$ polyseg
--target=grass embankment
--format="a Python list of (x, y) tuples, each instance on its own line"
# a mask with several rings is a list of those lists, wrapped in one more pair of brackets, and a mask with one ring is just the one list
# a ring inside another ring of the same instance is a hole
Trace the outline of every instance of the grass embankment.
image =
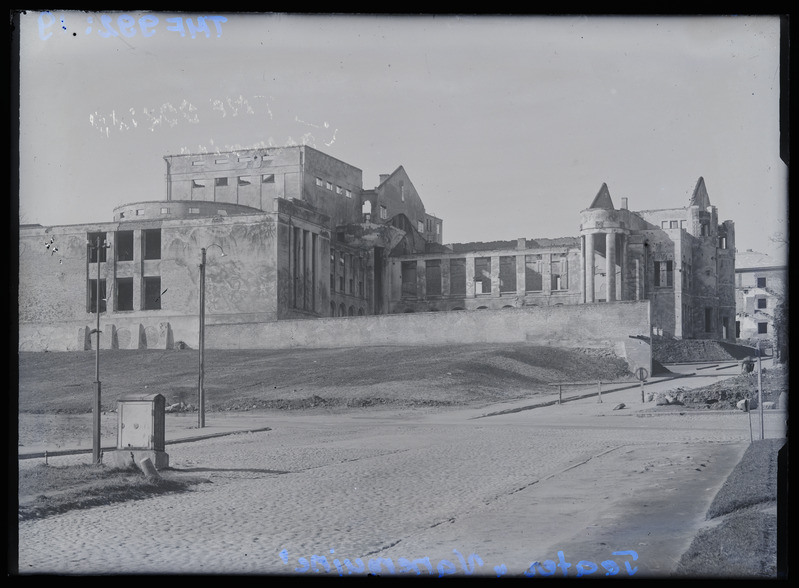
[[(208, 350), (205, 355), (206, 411), (211, 411), (353, 406), (459, 406), (481, 401), (494, 402), (553, 391), (547, 384), (560, 381), (608, 381), (631, 378), (626, 362), (603, 350), (584, 351), (519, 344), (497, 345), (484, 344), (425, 347), (384, 347), (333, 349), (263, 350)], [(128, 394), (159, 393), (165, 396), (167, 406), (182, 402), (189, 406), (197, 396), (198, 352), (191, 350), (101, 351), (102, 410), (115, 410), (118, 398)], [(19, 353), (19, 413), (74, 414), (91, 412), (96, 354), (88, 352)]]
[[(765, 439), (752, 443), (741, 460), (716, 496), (707, 513), (709, 528), (699, 533), (679, 562), (676, 574), (681, 576), (743, 578), (773, 578), (777, 576), (777, 537), (778, 513), (777, 509), (778, 453), (785, 443), (786, 439)], [(787, 524), (787, 516), (782, 520)]]
[(58, 467), (42, 464), (31, 468), (19, 469), (19, 521), (35, 518), (42, 518), (67, 511), (144, 498), (159, 494), (186, 491), (192, 486), (206, 480), (176, 474), (167, 470), (156, 476), (147, 476), (137, 469), (124, 470), (86, 464)]

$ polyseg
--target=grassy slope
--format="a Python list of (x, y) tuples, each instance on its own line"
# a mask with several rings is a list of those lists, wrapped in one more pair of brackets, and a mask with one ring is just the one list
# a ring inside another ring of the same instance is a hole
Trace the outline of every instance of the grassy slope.
[(690, 576), (745, 578), (767, 577), (772, 578), (776, 576), (777, 526), (777, 463), (778, 452), (785, 443), (785, 439), (764, 439), (751, 444), (742, 458), (714, 499), (707, 513), (707, 520), (717, 523), (699, 533), (679, 562), (677, 575)]
[[(397, 404), (423, 403), (453, 405), (476, 401), (490, 401), (527, 396), (543, 391), (551, 392), (549, 382), (626, 379), (630, 377), (625, 362), (608, 354), (526, 345), (483, 345), (421, 347), (388, 347), (308, 350), (210, 350), (205, 353), (205, 386), (210, 410), (235, 410), (252, 406), (281, 408), (281, 403), (315, 396), (336, 403), (380, 401)], [(191, 350), (150, 350), (130, 351), (100, 350), (103, 409), (114, 409), (119, 397), (126, 394), (160, 393), (165, 396), (167, 405), (183, 401), (190, 403), (195, 396), (198, 376), (198, 352)], [(89, 413), (95, 372), (95, 354), (91, 352), (19, 353), (19, 411), (35, 413)]]

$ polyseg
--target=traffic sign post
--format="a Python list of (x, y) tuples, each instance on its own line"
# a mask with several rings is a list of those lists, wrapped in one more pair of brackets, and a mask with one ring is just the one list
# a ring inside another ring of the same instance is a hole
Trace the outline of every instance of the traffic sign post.
[(636, 368), (635, 374), (636, 378), (640, 381), (641, 393), (641, 400), (643, 404), (645, 402), (644, 391), (644, 381), (648, 378), (649, 374), (647, 369), (643, 367)]

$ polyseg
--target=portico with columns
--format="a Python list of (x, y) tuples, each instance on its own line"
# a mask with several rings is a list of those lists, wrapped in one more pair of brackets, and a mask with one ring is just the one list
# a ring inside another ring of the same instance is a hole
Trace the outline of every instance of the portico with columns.
[[(610, 302), (629, 299), (630, 295), (627, 291), (627, 265), (628, 259), (627, 250), (630, 233), (627, 209), (615, 210), (607, 187), (604, 183), (589, 208), (581, 212), (582, 220), (580, 228), (581, 243), (582, 303), (592, 303), (602, 301)], [(598, 258), (604, 258), (604, 263), (597, 264)]]

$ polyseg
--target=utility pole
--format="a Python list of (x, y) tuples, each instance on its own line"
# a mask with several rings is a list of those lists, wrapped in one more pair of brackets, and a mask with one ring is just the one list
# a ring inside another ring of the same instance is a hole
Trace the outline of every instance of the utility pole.
[[(199, 268), (199, 363), (198, 390), (198, 428), (205, 428), (205, 403), (204, 380), (204, 359), (205, 337), (205, 285), (206, 263), (206, 247), (201, 248), (201, 262)], [(223, 258), (227, 255), (221, 245), (213, 243), (207, 247), (218, 247)]]
[(199, 269), (200, 273), (199, 278), (200, 282), (199, 301), (199, 368), (198, 391), (198, 428), (203, 428), (205, 425), (205, 409), (204, 386), (204, 341), (205, 319), (205, 276), (206, 254), (206, 248), (201, 248), (201, 263)]
[(93, 445), (92, 462), (98, 466), (101, 462), (101, 385), (99, 372), (100, 368), (100, 305), (101, 301), (100, 278), (100, 272), (101, 250), (108, 248), (108, 244), (101, 244), (102, 239), (98, 234), (95, 244), (88, 243), (89, 247), (94, 251), (97, 265), (97, 273), (95, 299), (96, 325), (94, 332), (96, 335), (95, 352), (95, 373), (93, 407)]
[(764, 440), (764, 414), (763, 409), (762, 386), (762, 380), (761, 376), (762, 372), (761, 365), (761, 353), (760, 340), (758, 340), (756, 344), (757, 358), (757, 372), (758, 394), (758, 401), (760, 418), (761, 432), (761, 440)]

